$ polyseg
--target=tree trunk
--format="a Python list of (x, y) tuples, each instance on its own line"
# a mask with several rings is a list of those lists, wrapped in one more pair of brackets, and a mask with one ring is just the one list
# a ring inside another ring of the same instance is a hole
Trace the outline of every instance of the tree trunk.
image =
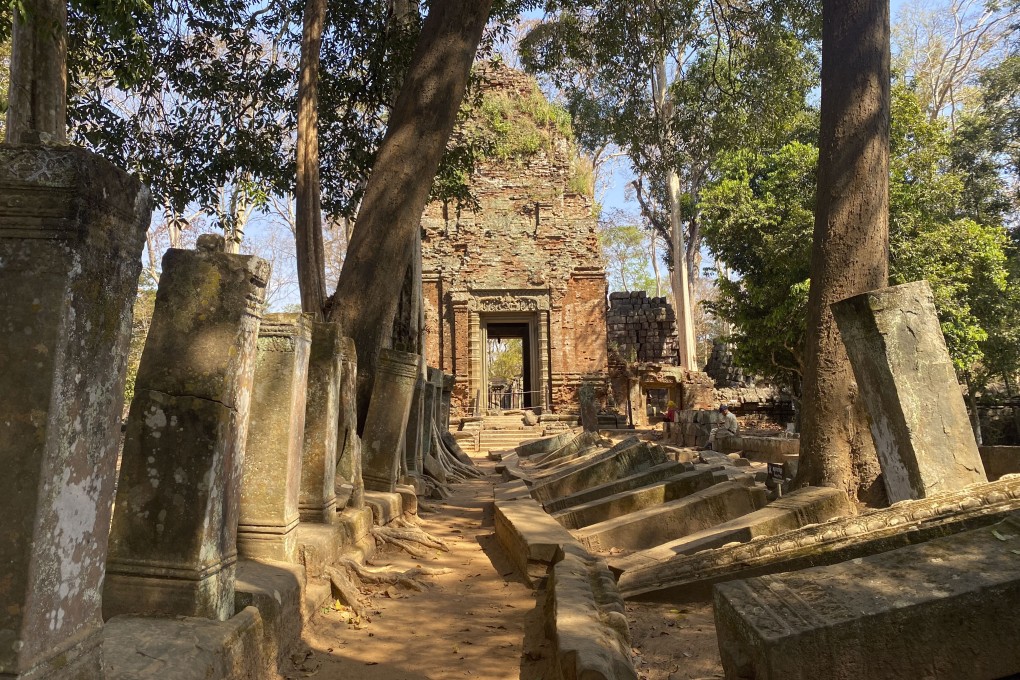
[(471, 65), (487, 19), (492, 0), (448, 0), (434, 3), (426, 19), (410, 67), (396, 101), (366, 189), (340, 278), (331, 315), (355, 341), (359, 365), (358, 394), (359, 432), (363, 426), (380, 349), (390, 340), (400, 289), (412, 254), (413, 240), (437, 170), (453, 128), (467, 85)]
[(983, 446), (983, 436), (977, 402), (974, 389), (969, 375), (965, 375), (965, 383), (967, 388), (966, 401), (970, 411), (970, 416), (973, 433), (977, 446)]
[(823, 4), (823, 54), (818, 183), (808, 309), (800, 465), (797, 484), (844, 488), (851, 497), (872, 506), (886, 502), (874, 445), (849, 361), (829, 307), (832, 302), (888, 285), (888, 156), (890, 93), (889, 0), (825, 0)]
[(319, 178), (318, 115), (318, 86), (321, 43), (327, 11), (326, 0), (306, 0), (303, 23), (297, 107), (295, 221), (297, 268), (302, 311), (314, 315), (318, 320), (323, 318), (326, 298), (325, 263), (321, 215), (321, 190)]
[(66, 35), (67, 13), (66, 0), (25, 0), (21, 13), (15, 8), (10, 62), (9, 103), (6, 122), (6, 141), (11, 144), (24, 143), (66, 144), (66, 96), (67, 84)]
[(657, 239), (658, 237), (653, 228), (651, 231), (650, 244), (650, 253), (655, 282), (655, 294), (657, 298), (661, 296), (660, 276), (657, 258)]

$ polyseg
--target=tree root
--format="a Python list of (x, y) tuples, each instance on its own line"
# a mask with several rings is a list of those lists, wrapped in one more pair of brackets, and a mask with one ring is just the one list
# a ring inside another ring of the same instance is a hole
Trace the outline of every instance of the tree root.
[(348, 570), (343, 570), (332, 567), (327, 567), (326, 572), (329, 577), (333, 596), (351, 609), (357, 617), (365, 617), (366, 609), (361, 597), (360, 587), (352, 579)]

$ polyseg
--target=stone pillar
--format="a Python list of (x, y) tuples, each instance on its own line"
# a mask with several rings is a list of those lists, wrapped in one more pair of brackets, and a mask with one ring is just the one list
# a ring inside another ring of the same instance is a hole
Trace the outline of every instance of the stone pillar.
[(261, 558), (292, 562), (297, 560), (296, 532), (299, 521), (298, 505), (306, 399), (306, 389), (311, 337), (311, 320), (303, 314), (268, 314), (260, 325), (250, 422), (244, 462), (237, 544), (240, 555), (250, 558)]
[(443, 374), (442, 381), (442, 389), (440, 409), (440, 426), (441, 432), (449, 431), (450, 425), (452, 394), (456, 379), (455, 374)]
[(404, 457), (402, 463), (402, 472), (411, 478), (420, 477), (423, 473), (423, 456), (422, 439), (425, 429), (425, 397), (426, 383), (420, 371), (415, 383), (404, 441)]
[(552, 377), (550, 369), (550, 349), (549, 326), (550, 313), (546, 309), (539, 312), (538, 328), (539, 378), (537, 387), (539, 394), (533, 395), (532, 408), (546, 410), (552, 410), (552, 404), (548, 402)]
[(469, 309), (468, 324), (468, 335), (469, 377), (468, 384), (469, 392), (468, 401), (469, 415), (485, 415), (487, 395), (481, 392), (485, 387), (483, 383), (483, 352), (484, 352), (481, 332), (480, 317), (478, 313)]
[(380, 353), (376, 377), (363, 435), (363, 475), (366, 490), (393, 492), (399, 475), (403, 439), (405, 434), (415, 385), (419, 374), (420, 356), (383, 348)]
[(342, 335), (340, 340), (341, 368), (341, 377), (339, 395), (337, 446), (337, 473), (344, 481), (352, 486), (352, 491), (346, 506), (357, 509), (364, 507), (364, 483), (362, 473), (361, 439), (357, 434), (357, 357), (355, 345), (351, 338)]
[(149, 191), (132, 177), (97, 156), (73, 147), (0, 146), (0, 444), (4, 473), (0, 478), (0, 578), (0, 678), (83, 680), (101, 677), (101, 602), (115, 474), (127, 354), (144, 237), (151, 215)]
[(332, 524), (337, 522), (335, 480), (337, 461), (337, 447), (342, 361), (341, 335), (338, 324), (327, 322), (313, 322), (311, 348), (309, 362), (299, 503), (301, 521)]
[(960, 389), (935, 310), (932, 292), (925, 280), (861, 294), (836, 303), (831, 306), (865, 404), (890, 503), (908, 499), (925, 498), (935, 493), (961, 489), (970, 484), (987, 481)]
[(197, 251), (170, 249), (164, 257), (153, 316), (139, 368), (125, 436), (103, 598), (104, 618), (124, 614), (193, 616), (225, 620), (234, 614), (234, 581), (240, 474), (246, 438), (257, 332), (270, 266), (259, 257), (225, 254), (222, 236), (204, 235), (199, 238)]
[(443, 373), (435, 368), (427, 367), (427, 379), (425, 383), (424, 400), (424, 413), (421, 443), (422, 457), (432, 455), (432, 434), (433, 428), (438, 426), (440, 418), (440, 412), (443, 384)]
[(583, 381), (578, 390), (578, 394), (580, 405), (580, 413), (583, 430), (586, 432), (598, 432), (598, 411), (599, 405), (597, 399), (595, 385), (589, 381)]

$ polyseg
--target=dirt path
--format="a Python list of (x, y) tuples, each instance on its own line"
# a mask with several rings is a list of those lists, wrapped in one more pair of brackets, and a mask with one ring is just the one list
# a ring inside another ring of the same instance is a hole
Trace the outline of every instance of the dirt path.
[(450, 573), (423, 578), (429, 584), (423, 592), (374, 586), (368, 607), (369, 619), (357, 625), (349, 622), (350, 614), (341, 609), (324, 609), (316, 614), (303, 635), (308, 651), (294, 655), (292, 666), (283, 673), (287, 680), (314, 677), (318, 680), (440, 680), (471, 677), (489, 680), (537, 680), (547, 677), (548, 647), (542, 636), (541, 612), (536, 610), (535, 594), (521, 582), (495, 542), (491, 512), (492, 490), (492, 464), (478, 459), (477, 464), (491, 476), (453, 486), (454, 496), (436, 506), (436, 513), (421, 513), (421, 528), (447, 542), (450, 552), (430, 551), (432, 560), (416, 560), (403, 552), (387, 548), (373, 559), (374, 567), (388, 566), (402, 570), (417, 566), (450, 569)]

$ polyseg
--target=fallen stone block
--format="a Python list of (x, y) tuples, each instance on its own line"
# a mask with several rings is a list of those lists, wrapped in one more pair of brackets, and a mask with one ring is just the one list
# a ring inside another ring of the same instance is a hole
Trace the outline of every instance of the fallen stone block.
[(990, 481), (995, 481), (1005, 475), (1020, 473), (1020, 446), (981, 446), (979, 450), (985, 471)]
[(987, 481), (953, 364), (947, 349), (934, 304), (932, 292), (926, 281), (918, 281), (861, 294), (833, 304), (831, 309), (845, 346), (864, 403), (867, 407), (870, 427), (890, 503), (964, 488), (969, 484)]
[(392, 492), (365, 491), (365, 504), (372, 509), (373, 521), (376, 526), (384, 526), (401, 517), (403, 512), (403, 500), (400, 493)]
[(601, 444), (602, 440), (597, 433), (586, 431), (574, 437), (564, 445), (549, 453), (531, 457), (536, 467), (548, 467), (558, 461), (565, 460), (576, 457), (586, 451)]
[(652, 567), (679, 555), (687, 555), (737, 542), (744, 543), (760, 537), (772, 536), (811, 524), (816, 524), (829, 519), (852, 514), (854, 510), (845, 492), (839, 489), (804, 487), (774, 501), (761, 509), (716, 526), (646, 550), (610, 560), (610, 568), (618, 575), (633, 569)]
[(799, 438), (783, 437), (760, 437), (736, 435), (734, 436), (721, 438), (718, 443), (719, 451), (723, 453), (741, 452), (745, 458), (757, 462), (764, 462), (783, 463), (788, 455), (799, 455)]
[(545, 502), (543, 506), (547, 512), (554, 513), (614, 495), (615, 494), (656, 483), (685, 472), (693, 471), (694, 466), (682, 463), (666, 462), (629, 476)]
[(995, 523), (1020, 507), (1020, 476), (1010, 476), (996, 482), (974, 486), (964, 490), (939, 494), (930, 498), (898, 503), (894, 506), (851, 517), (844, 517), (743, 544), (718, 548), (690, 555), (679, 555), (653, 566), (625, 571), (619, 578), (619, 587), (624, 598), (679, 602), (710, 599), (713, 584), (755, 576), (792, 571), (842, 562), (872, 555)]
[(239, 611), (246, 607), (255, 607), (261, 616), (263, 623), (262, 653), (268, 656), (277, 668), (281, 667), (291, 646), (299, 641), (303, 624), (303, 591), (306, 583), (303, 566), (278, 562), (268, 563), (242, 559), (237, 564), (235, 591), (235, 607)]
[(549, 569), (562, 557), (563, 546), (574, 546), (575, 550), (581, 548), (569, 532), (545, 513), (537, 503), (529, 499), (523, 500), (497, 501), (495, 505), (495, 532), (500, 545), (531, 587), (539, 587), (547, 577)]
[(591, 551), (604, 551), (614, 548), (641, 550), (677, 539), (752, 512), (764, 506), (766, 502), (764, 489), (732, 481), (714, 485), (683, 498), (586, 527), (572, 533), (579, 542)]
[(616, 452), (609, 451), (599, 455), (580, 465), (535, 482), (532, 488), (532, 495), (536, 500), (543, 502), (627, 476), (666, 462), (665, 452), (660, 448), (642, 443)]
[(495, 485), (493, 490), (494, 494), (494, 499), (498, 501), (503, 500), (511, 500), (524, 498), (530, 499), (530, 488), (523, 482), (518, 481)]
[[(691, 495), (696, 492), (722, 482), (729, 481), (729, 476), (724, 470), (702, 470), (691, 472), (686, 472), (660, 482), (616, 494), (555, 513), (550, 515), (568, 529), (575, 530), (606, 521)], [(749, 475), (742, 475), (742, 484), (753, 485), (753, 478)]]
[(540, 438), (526, 441), (517, 446), (515, 450), (520, 458), (526, 458), (537, 455), (548, 453), (557, 449), (565, 445), (575, 436), (573, 432), (569, 430), (551, 437)]
[(556, 667), (561, 678), (584, 680), (636, 680), (638, 676), (631, 661), (629, 632), (624, 606), (611, 575), (602, 560), (593, 558), (582, 551), (568, 550), (553, 567), (546, 593), (546, 635), (553, 643)]
[(995, 525), (835, 565), (717, 585), (714, 602), (719, 647), (726, 678), (857, 680), (861, 678), (951, 678), (958, 680), (1001, 678), (1020, 672), (1020, 619), (1015, 608), (1020, 599), (1020, 512)]

